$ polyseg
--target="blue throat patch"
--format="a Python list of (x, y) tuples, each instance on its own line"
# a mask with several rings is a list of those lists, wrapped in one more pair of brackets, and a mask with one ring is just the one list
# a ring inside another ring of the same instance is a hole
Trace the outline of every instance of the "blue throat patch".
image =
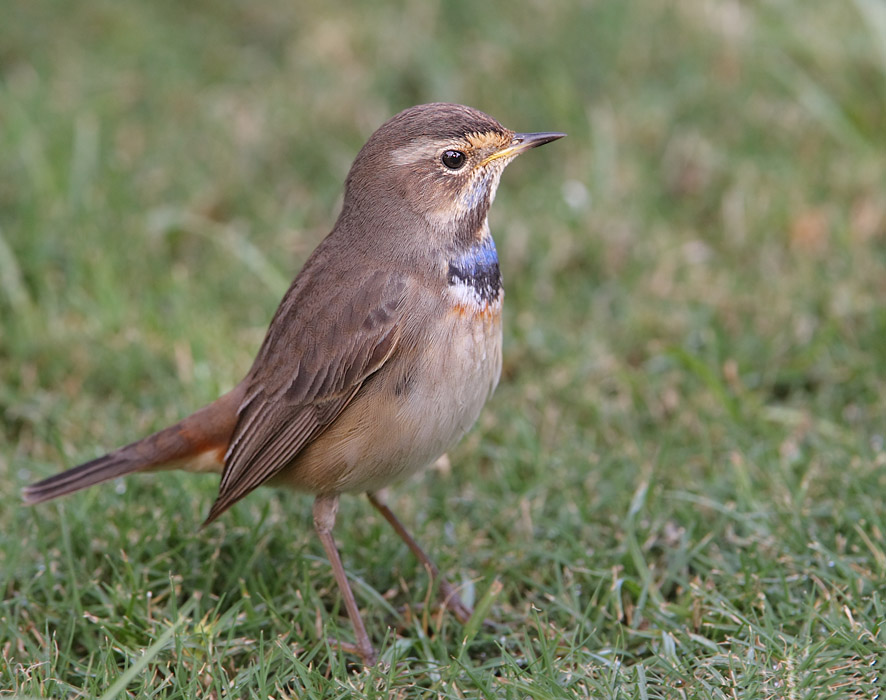
[(502, 286), (502, 282), (496, 248), (492, 236), (487, 234), (463, 253), (457, 257), (450, 260), (448, 268), (448, 280), (450, 285), (465, 285), (471, 288), (477, 296), (479, 302), (486, 304), (496, 300), (499, 296)]

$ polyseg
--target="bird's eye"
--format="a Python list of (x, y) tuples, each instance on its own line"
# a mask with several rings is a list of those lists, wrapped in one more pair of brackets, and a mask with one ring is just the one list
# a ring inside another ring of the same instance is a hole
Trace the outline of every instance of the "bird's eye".
[(442, 154), (441, 161), (445, 167), (451, 170), (457, 170), (463, 167), (466, 161), (465, 153), (457, 150), (447, 150)]

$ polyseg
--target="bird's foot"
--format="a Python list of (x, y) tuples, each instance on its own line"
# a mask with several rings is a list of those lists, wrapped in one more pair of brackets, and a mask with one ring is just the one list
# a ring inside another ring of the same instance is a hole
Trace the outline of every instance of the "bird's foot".
[(369, 644), (363, 645), (339, 640), (328, 636), (327, 641), (332, 645), (344, 652), (359, 657), (364, 668), (375, 666), (378, 661), (378, 656), (373, 647)]

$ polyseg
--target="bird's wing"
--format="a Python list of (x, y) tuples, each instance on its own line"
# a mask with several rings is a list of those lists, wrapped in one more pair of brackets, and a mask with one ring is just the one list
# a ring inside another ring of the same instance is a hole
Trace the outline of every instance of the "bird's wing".
[[(244, 380), (248, 385), (225, 461), (219, 493), (206, 522), (210, 522), (238, 500), (285, 468), (305, 446), (315, 439), (331, 424), (360, 389), (365, 379), (380, 368), (396, 350), (401, 334), (400, 314), (407, 283), (403, 277), (379, 270), (358, 284), (330, 279), (321, 270), (313, 281), (307, 269), (295, 281), (280, 306), (249, 376)], [(319, 299), (313, 290), (323, 290), (325, 296)]]

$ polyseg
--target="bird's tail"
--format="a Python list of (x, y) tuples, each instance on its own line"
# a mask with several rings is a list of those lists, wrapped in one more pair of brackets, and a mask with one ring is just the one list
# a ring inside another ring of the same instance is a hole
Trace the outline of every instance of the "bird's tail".
[(174, 425), (117, 450), (26, 487), (23, 491), (23, 499), (29, 505), (52, 499), (132, 472), (181, 467), (193, 471), (221, 471), (226, 451), (236, 424), (243, 389), (239, 386), (212, 403)]

